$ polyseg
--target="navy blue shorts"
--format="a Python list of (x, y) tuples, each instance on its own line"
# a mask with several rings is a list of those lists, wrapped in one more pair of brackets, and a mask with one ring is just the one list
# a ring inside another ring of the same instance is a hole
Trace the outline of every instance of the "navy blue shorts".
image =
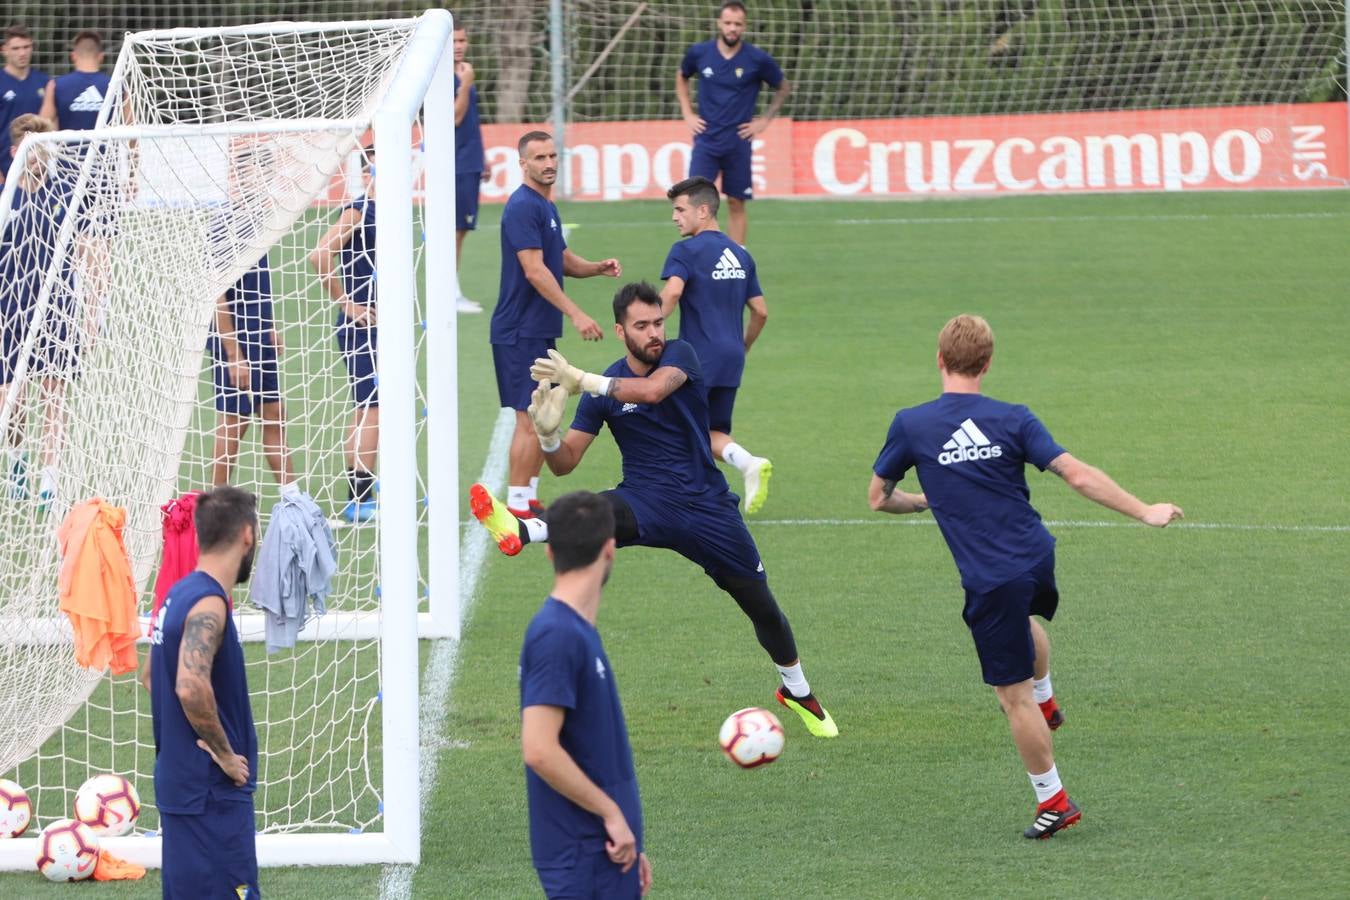
[(670, 549), (701, 566), (710, 577), (726, 576), (764, 580), (766, 576), (757, 548), (739, 511), (739, 498), (730, 491), (710, 497), (698, 496), (672, 497), (636, 491), (621, 485), (612, 491), (622, 498), (633, 511), (639, 530), (638, 540), (622, 542), (618, 546), (634, 545)]
[(493, 361), (501, 406), (525, 412), (530, 402), (530, 395), (537, 386), (530, 373), (530, 368), (536, 358), (546, 357), (548, 349), (556, 349), (556, 340), (551, 338), (521, 338), (514, 344), (492, 344)]
[(456, 206), (455, 211), (457, 231), (471, 231), (476, 229), (478, 213), (481, 181), (479, 172), (468, 173), (456, 172)]
[[(48, 324), (45, 330), (36, 336), (30, 353), (27, 371), (28, 378), (72, 378), (78, 370), (80, 345), (76, 330), (71, 325), (71, 317), (64, 312), (49, 312)], [(26, 337), (27, 324), (15, 325), (19, 315), (14, 315), (7, 324), (0, 315), (0, 385), (6, 385), (12, 382), (18, 366), (21, 350)]]
[(708, 401), (710, 430), (730, 434), (732, 429), (732, 416), (738, 387), (709, 387), (708, 392)]
[(711, 152), (695, 139), (690, 161), (689, 177), (701, 176), (714, 181), (721, 175), (721, 191), (724, 195), (745, 200), (753, 199), (753, 185), (751, 173), (752, 141), (739, 141), (734, 148), (718, 153)]
[(356, 326), (348, 322), (337, 326), (336, 339), (347, 370), (352, 389), (354, 404), (358, 407), (379, 407), (376, 351), (377, 347), (377, 327)]
[(260, 897), (255, 837), (254, 809), (251, 801), (207, 799), (203, 814), (160, 813), (162, 837), (162, 884), (164, 900), (255, 900)]
[(621, 867), (610, 860), (605, 851), (585, 853), (580, 851), (572, 865), (536, 869), (547, 900), (627, 900), (640, 897), (639, 866), (636, 862), (626, 874), (621, 871)]
[(1038, 615), (1049, 621), (1054, 617), (1059, 598), (1054, 575), (1054, 553), (1052, 552), (1022, 575), (985, 593), (967, 591), (962, 617), (970, 629), (981, 665), (985, 683), (996, 686), (1015, 684), (1033, 678), (1035, 652), (1028, 616)]
[(209, 343), (214, 362), (213, 379), (216, 411), (243, 417), (260, 416), (262, 404), (279, 403), (281, 399), (276, 348), (269, 333), (236, 334), (239, 351), (249, 363), (250, 384), (245, 388), (236, 387), (231, 381), (224, 361), (224, 353), (220, 337), (213, 335)]

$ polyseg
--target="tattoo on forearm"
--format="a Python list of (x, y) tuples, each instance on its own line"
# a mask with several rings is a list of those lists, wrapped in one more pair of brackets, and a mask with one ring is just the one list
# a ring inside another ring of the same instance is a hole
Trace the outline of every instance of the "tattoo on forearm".
[(607, 397), (613, 397), (616, 395), (619, 385), (620, 379), (616, 377), (610, 380), (607, 391)]
[(1058, 460), (1053, 460), (1048, 466), (1049, 470), (1053, 473), (1062, 478), (1064, 478), (1064, 468), (1062, 463)]
[(685, 375), (682, 371), (676, 370), (668, 376), (666, 384), (671, 394), (680, 387), (685, 379)]
[(882, 485), (882, 493), (884, 498), (890, 499), (897, 485), (897, 481), (892, 479), (884, 479)]

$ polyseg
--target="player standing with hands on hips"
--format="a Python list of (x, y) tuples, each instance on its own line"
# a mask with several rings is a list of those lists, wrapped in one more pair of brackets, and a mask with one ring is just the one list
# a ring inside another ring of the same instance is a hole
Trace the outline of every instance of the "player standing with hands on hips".
[(560, 160), (551, 135), (535, 130), (520, 137), (518, 145), (523, 182), (508, 199), (501, 220), (501, 273), (499, 297), (490, 322), (490, 338), (501, 406), (515, 410), (516, 425), (509, 451), (507, 506), (521, 519), (542, 513), (536, 490), (544, 459), (527, 412), (534, 385), (529, 370), (535, 358), (546, 357), (562, 333), (562, 319), (565, 314), (584, 340), (602, 340), (602, 328), (563, 291), (564, 276), (578, 278), (605, 275), (618, 278), (623, 268), (614, 257), (595, 262), (585, 260), (567, 248), (558, 211), (551, 198)]
[[(728, 0), (721, 5), (717, 21), (718, 38), (690, 46), (676, 75), (675, 87), (683, 118), (695, 135), (688, 174), (716, 180), (720, 171), (722, 192), (727, 198), (729, 212), (727, 234), (739, 244), (746, 245), (748, 224), (745, 202), (753, 198), (751, 167), (753, 139), (767, 128), (792, 90), (779, 65), (767, 52), (743, 40), (747, 17), (745, 5), (737, 0)], [(754, 115), (762, 82), (776, 90), (763, 116)], [(697, 114), (691, 103), (689, 80), (696, 75), (700, 78)]]
[[(965, 593), (963, 617), (973, 637), (985, 682), (992, 686), (1009, 721), (1013, 739), (1032, 783), (1038, 802), (1035, 819), (1023, 836), (1045, 839), (1081, 820), (1082, 812), (1064, 790), (1053, 758), (1052, 731), (1065, 723), (1050, 682), (1048, 635), (1032, 615), (1051, 620), (1058, 606), (1053, 539), (1031, 504), (1023, 467), (1028, 463), (1055, 473), (1086, 498), (1151, 526), (1164, 527), (1184, 515), (1180, 508), (1170, 503), (1145, 504), (1116, 484), (1106, 473), (1073, 457), (1056, 443), (1039, 419), (1025, 407), (988, 398), (979, 392), (992, 360), (994, 336), (987, 322), (979, 316), (961, 315), (948, 321), (939, 335), (937, 361), (944, 393), (934, 401), (898, 412), (875, 464), (868, 497), (872, 510), (900, 514), (931, 509), (959, 569)], [(915, 468), (924, 493), (910, 494), (894, 489), (910, 468)]]
[(528, 626), (520, 657), (521, 739), (524, 756), (532, 858), (545, 892), (549, 898), (634, 898), (645, 895), (651, 883), (651, 867), (644, 851), (642, 818), (637, 779), (615, 677), (595, 626), (603, 590), (615, 557), (615, 519), (608, 502), (592, 492), (574, 492), (561, 497), (548, 509), (553, 528), (548, 553), (556, 575), (552, 591)]
[(236, 585), (248, 582), (258, 544), (259, 529), (254, 495), (227, 485), (203, 494), (197, 500), (194, 518), (200, 554), (198, 568), (172, 586), (152, 625), (150, 656), (141, 677), (150, 692), (156, 753), (154, 783), (163, 836), (163, 897), (191, 900), (202, 897), (259, 897), (253, 800), (258, 769), (257, 741), (247, 684), (244, 655), (232, 614), (231, 594)]

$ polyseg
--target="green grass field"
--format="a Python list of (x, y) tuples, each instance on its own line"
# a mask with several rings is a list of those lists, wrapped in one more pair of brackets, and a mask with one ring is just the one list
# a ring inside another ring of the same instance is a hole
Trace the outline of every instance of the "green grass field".
[[(809, 679), (842, 728), (838, 741), (813, 740), (792, 716), (784, 758), (771, 767), (743, 773), (722, 759), (714, 736), (723, 716), (744, 705), (771, 705), (776, 676), (740, 612), (695, 566), (666, 551), (622, 551), (599, 620), (624, 701), (643, 795), (655, 897), (1123, 896), (1330, 896), (1350, 884), (1350, 770), (1344, 587), (1350, 555), (1350, 425), (1346, 232), (1350, 193), (1068, 197), (921, 203), (755, 202), (749, 238), (772, 315), (749, 364), (736, 415), (736, 438), (776, 465), (771, 498), (751, 524), (777, 597), (792, 621)], [(1069, 720), (1056, 736), (1057, 764), (1085, 819), (1052, 842), (1023, 841), (1034, 799), (963, 627), (958, 577), (931, 518), (875, 516), (865, 504), (870, 468), (895, 410), (936, 395), (935, 334), (948, 317), (964, 310), (987, 316), (999, 340), (987, 393), (1030, 405), (1064, 446), (1146, 500), (1175, 500), (1188, 512), (1183, 526), (1149, 531), (1080, 498), (1053, 476), (1029, 473), (1034, 502), (1057, 534), (1061, 609), (1052, 627), (1054, 683)], [(413, 896), (537, 897), (529, 859), (519, 747), (516, 670), (521, 632), (552, 583), (542, 552), (490, 557), (457, 658)], [(618, 255), (628, 277), (655, 279), (674, 234), (664, 202), (565, 207), (573, 249), (589, 258)], [(481, 472), (497, 407), (484, 317), (461, 317), (461, 479), (466, 485)], [(382, 869), (265, 870), (263, 890), (279, 897), (378, 896)], [(464, 291), (491, 304), (497, 287), (497, 207), (465, 245)], [(619, 479), (618, 453), (603, 434), (575, 475), (542, 481), (545, 498), (575, 488), (606, 489)], [(621, 354), (616, 339), (586, 345), (570, 332), (559, 345), (572, 362), (597, 371)], [(613, 281), (569, 281), (570, 294), (604, 322)], [(0, 875), (0, 896), (56, 896), (36, 875)], [(154, 872), (144, 882), (99, 887), (106, 897), (158, 896)]]

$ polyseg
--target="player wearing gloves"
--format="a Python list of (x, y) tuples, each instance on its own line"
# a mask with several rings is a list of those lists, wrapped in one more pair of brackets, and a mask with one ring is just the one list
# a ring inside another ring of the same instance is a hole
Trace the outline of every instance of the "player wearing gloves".
[[(671, 549), (704, 568), (715, 584), (733, 597), (754, 626), (757, 638), (776, 665), (783, 681), (776, 698), (799, 715), (813, 735), (830, 738), (839, 734), (835, 723), (816, 698), (802, 672), (791, 627), (772, 594), (756, 546), (738, 511), (738, 501), (712, 458), (708, 435), (708, 409), (699, 359), (687, 342), (666, 340), (660, 298), (650, 285), (638, 283), (624, 286), (614, 298), (615, 333), (626, 344), (627, 354), (598, 376), (571, 365), (555, 350), (536, 360), (530, 374), (539, 382), (527, 410), (550, 470), (559, 477), (574, 471), (603, 424), (610, 427), (623, 459), (623, 480), (615, 489), (602, 493), (614, 509), (618, 547), (636, 545)], [(548, 541), (546, 521), (516, 517), (480, 483), (471, 487), (470, 503), (474, 516), (487, 527), (503, 553), (515, 556), (524, 544)], [(569, 431), (562, 435), (561, 422), (569, 395), (583, 394)]]

